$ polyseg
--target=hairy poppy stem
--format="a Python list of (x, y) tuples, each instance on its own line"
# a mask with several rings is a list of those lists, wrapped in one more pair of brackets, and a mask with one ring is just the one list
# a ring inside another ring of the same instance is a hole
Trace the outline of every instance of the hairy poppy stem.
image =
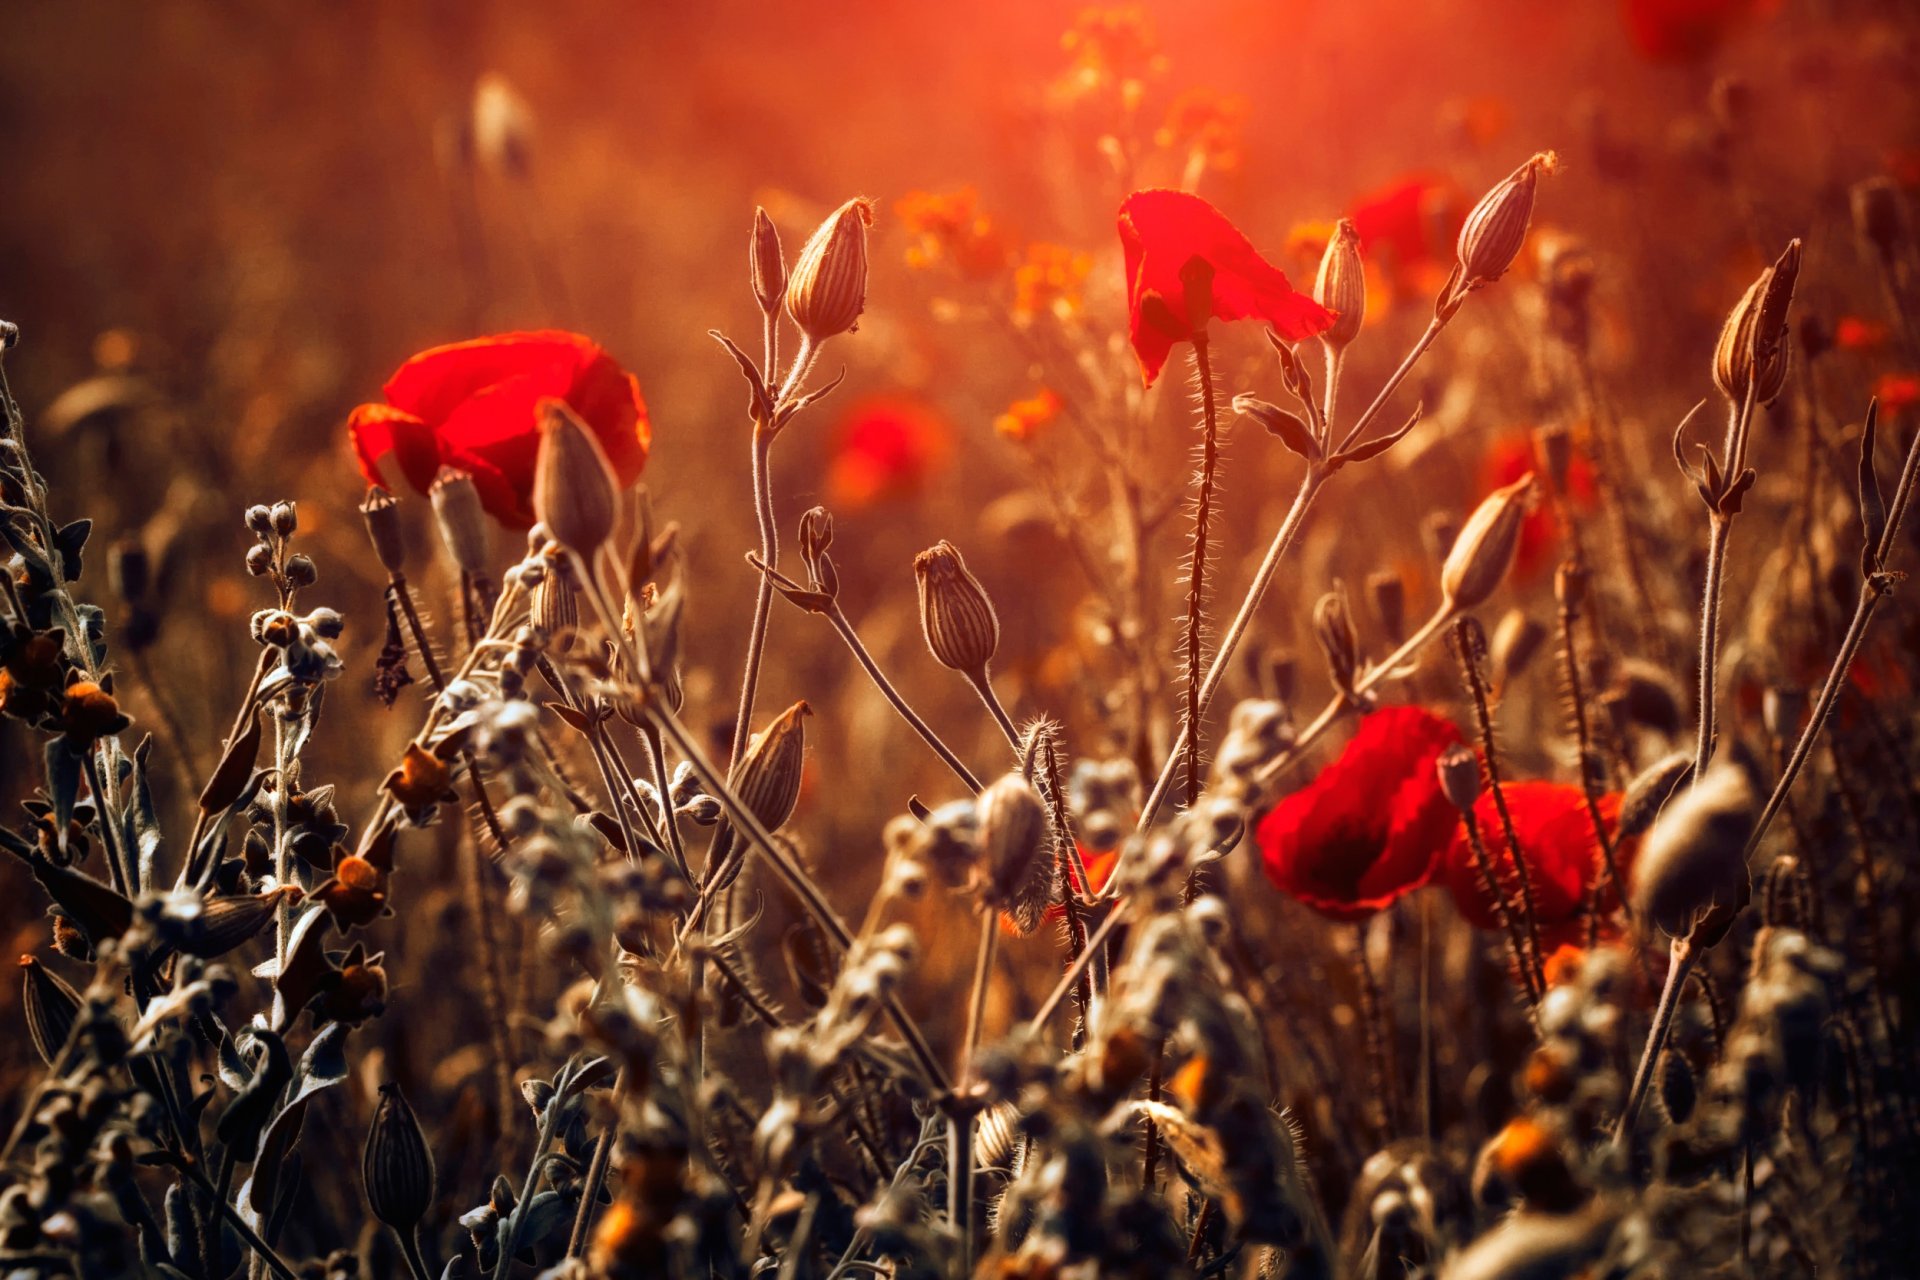
[[(1578, 609), (1571, 595), (1566, 595), (1559, 609), (1562, 675), (1566, 685), (1566, 694), (1576, 739), (1581, 790), (1592, 827), (1601, 852), (1607, 882), (1614, 886), (1621, 910), (1631, 925), (1632, 912), (1627, 900), (1626, 886), (1619, 872), (1613, 841), (1599, 808), (1597, 792), (1590, 763), (1594, 755), (1579, 668), (1575, 632)], [(1598, 897), (1596, 893), (1594, 904), (1597, 920)]]
[(1200, 787), (1201, 734), (1202, 630), (1205, 599), (1205, 577), (1209, 552), (1211, 511), (1218, 460), (1217, 417), (1208, 341), (1204, 327), (1194, 332), (1192, 347), (1202, 413), (1203, 438), (1189, 562), (1184, 664), (1185, 706), (1183, 735), (1184, 749), (1185, 802), (1189, 807), (1197, 801)]
[(1512, 965), (1521, 981), (1530, 1005), (1537, 1006), (1540, 996), (1532, 964), (1528, 961), (1526, 941), (1515, 913), (1510, 907), (1476, 817), (1470, 809), (1462, 810), (1462, 822), (1482, 887), (1492, 905), (1499, 924), (1507, 936)]

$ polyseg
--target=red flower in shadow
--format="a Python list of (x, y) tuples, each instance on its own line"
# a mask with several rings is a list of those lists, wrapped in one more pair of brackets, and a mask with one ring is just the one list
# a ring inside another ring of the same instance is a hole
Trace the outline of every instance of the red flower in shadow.
[[(1503, 790), (1529, 876), (1537, 924), (1544, 948), (1585, 941), (1583, 911), (1592, 884), (1604, 871), (1603, 857), (1579, 786), (1537, 780), (1504, 783)], [(1458, 824), (1443, 862), (1442, 878), (1463, 917), (1478, 928), (1498, 928), (1498, 914), (1482, 883), (1463, 824)], [(1491, 790), (1483, 791), (1473, 807), (1477, 824), (1497, 875), (1511, 875), (1506, 839)], [(1611, 832), (1618, 817), (1620, 795), (1608, 794), (1598, 800), (1601, 816)], [(1629, 875), (1637, 840), (1620, 841), (1614, 856), (1623, 876)], [(1603, 917), (1618, 906), (1617, 892), (1610, 887), (1600, 902)]]
[(1622, 11), (1630, 42), (1643, 57), (1656, 62), (1694, 62), (1706, 56), (1749, 21), (1777, 8), (1775, 0), (1623, 0)]
[(1192, 340), (1183, 271), (1191, 260), (1200, 258), (1213, 269), (1210, 315), (1221, 320), (1264, 319), (1286, 340), (1297, 341), (1324, 331), (1334, 318), (1308, 295), (1294, 291), (1283, 271), (1266, 261), (1224, 215), (1201, 198), (1178, 190), (1153, 189), (1133, 193), (1121, 204), (1118, 225), (1125, 257), (1131, 340), (1148, 386), (1156, 379), (1176, 342)]
[(1416, 707), (1389, 707), (1367, 715), (1340, 757), (1323, 769), (1307, 786), (1281, 800), (1257, 827), (1257, 839), (1267, 876), (1278, 888), (1328, 916), (1349, 920), (1361, 919), (1430, 881), (1459, 817), (1441, 789), (1435, 763), (1444, 750), (1462, 739), (1454, 724)]
[(424, 494), (443, 465), (471, 472), (485, 509), (507, 526), (524, 528), (535, 522), (530, 497), (539, 442), (538, 405), (546, 399), (564, 400), (595, 434), (623, 487), (637, 478), (647, 460), (651, 429), (638, 382), (590, 339), (560, 330), (495, 335), (433, 348), (411, 358), (384, 384), (385, 404), (361, 404), (348, 417), (348, 433), (363, 475), (371, 484), (385, 484), (379, 461), (392, 452), (409, 484)]

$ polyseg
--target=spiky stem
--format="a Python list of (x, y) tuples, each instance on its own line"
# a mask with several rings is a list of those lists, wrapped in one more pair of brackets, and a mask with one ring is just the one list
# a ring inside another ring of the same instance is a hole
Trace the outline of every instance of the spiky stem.
[(1203, 436), (1189, 562), (1185, 633), (1184, 674), (1185, 691), (1184, 738), (1185, 803), (1190, 806), (1198, 799), (1200, 783), (1201, 738), (1202, 630), (1205, 600), (1205, 578), (1209, 549), (1211, 511), (1218, 460), (1217, 418), (1208, 342), (1204, 328), (1195, 332), (1192, 348), (1202, 416)]

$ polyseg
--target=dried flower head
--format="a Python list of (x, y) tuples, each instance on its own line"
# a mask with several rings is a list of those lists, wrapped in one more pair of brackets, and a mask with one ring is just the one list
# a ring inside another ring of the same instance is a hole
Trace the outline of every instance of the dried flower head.
[(945, 539), (914, 557), (923, 630), (930, 649), (940, 663), (975, 680), (985, 680), (987, 667), (996, 653), (999, 640), (999, 622), (991, 602), (981, 584), (967, 568), (959, 550)]
[(865, 306), (868, 275), (867, 231), (873, 220), (873, 202), (857, 197), (843, 204), (819, 226), (802, 249), (787, 280), (785, 296), (789, 315), (810, 341), (818, 342), (854, 330)]
[(1713, 358), (1714, 383), (1736, 410), (1751, 396), (1756, 405), (1771, 404), (1781, 392), (1790, 360), (1788, 321), (1801, 259), (1801, 241), (1792, 240), (1774, 264), (1761, 272), (1729, 314), (1723, 326)]
[(405, 560), (403, 535), (397, 501), (389, 491), (379, 484), (368, 489), (360, 508), (372, 545), (383, 568), (391, 575), (403, 572)]

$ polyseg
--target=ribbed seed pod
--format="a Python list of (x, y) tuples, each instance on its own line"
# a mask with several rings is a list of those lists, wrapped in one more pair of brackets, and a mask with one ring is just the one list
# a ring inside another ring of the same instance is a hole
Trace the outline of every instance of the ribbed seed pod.
[(753, 816), (770, 832), (778, 830), (790, 818), (797, 803), (803, 773), (805, 745), (804, 718), (812, 713), (805, 700), (795, 703), (750, 741), (742, 757), (730, 771), (729, 787)]
[(756, 300), (764, 312), (771, 314), (778, 308), (786, 289), (787, 274), (778, 230), (764, 208), (756, 207), (749, 253), (750, 284)]
[(577, 596), (567, 573), (550, 566), (548, 571), (532, 591), (530, 603), (530, 622), (544, 633), (555, 653), (565, 653), (571, 648), (574, 634), (579, 624), (579, 609)]
[(226, 954), (257, 935), (274, 917), (276, 909), (283, 895), (280, 891), (261, 894), (235, 894), (209, 898), (183, 937), (173, 940), (177, 950), (202, 959), (214, 959)]
[[(1015, 770), (1000, 777), (975, 799), (980, 879), (989, 906), (1013, 915), (1024, 930), (1034, 927), (1045, 904), (1048, 886), (1044, 878), (1036, 877), (1035, 868), (1043, 863), (1051, 842), (1044, 802), (1024, 775)], [(1039, 894), (1034, 893), (1035, 879), (1039, 879)]]
[(1535, 201), (1537, 177), (1541, 171), (1553, 172), (1558, 158), (1551, 151), (1535, 155), (1484, 196), (1465, 220), (1456, 245), (1463, 288), (1476, 289), (1498, 280), (1515, 261), (1525, 240)]
[(491, 560), (489, 522), (471, 474), (455, 468), (442, 467), (429, 490), (429, 496), (443, 543), (457, 567), (468, 574), (481, 575), (489, 571)]
[(397, 500), (383, 486), (370, 487), (360, 507), (371, 542), (384, 569), (390, 574), (400, 574), (404, 568), (404, 542)]
[(1712, 372), (1716, 386), (1733, 406), (1740, 407), (1751, 391), (1755, 404), (1769, 404), (1780, 395), (1790, 360), (1788, 317), (1800, 265), (1801, 241), (1792, 240), (1780, 257), (1753, 282), (1727, 317), (1715, 349)]
[(997, 650), (1000, 630), (996, 612), (980, 583), (967, 568), (958, 549), (944, 540), (916, 556), (914, 563), (924, 633), (932, 653), (943, 665), (976, 679), (984, 679), (987, 667)]
[(23, 955), (18, 962), (23, 972), (23, 1007), (30, 1040), (44, 1063), (51, 1067), (67, 1043), (80, 1011), (81, 998), (74, 988), (32, 955)]
[(1441, 570), (1441, 589), (1446, 600), (1456, 610), (1471, 609), (1486, 601), (1508, 573), (1517, 549), (1521, 528), (1533, 497), (1534, 476), (1530, 472), (1516, 482), (1498, 490), (1480, 503), (1456, 538)]
[(383, 1084), (363, 1153), (363, 1176), (368, 1200), (376, 1217), (397, 1231), (409, 1233), (419, 1224), (432, 1204), (435, 1192), (435, 1165), (418, 1120), (395, 1083)]
[(1359, 646), (1343, 590), (1325, 593), (1317, 602), (1313, 612), (1314, 633), (1326, 656), (1336, 687), (1342, 690), (1350, 690), (1358, 668)]
[(1359, 236), (1352, 222), (1344, 218), (1339, 221), (1322, 257), (1313, 289), (1314, 300), (1335, 314), (1335, 322), (1319, 336), (1329, 348), (1342, 349), (1357, 336), (1364, 320), (1366, 295), (1364, 269), (1359, 248)]
[(1732, 763), (1715, 764), (1686, 791), (1674, 795), (1646, 834), (1633, 872), (1635, 909), (1675, 938), (1686, 935), (1700, 915), (1715, 905), (1732, 906), (1749, 889), (1748, 873), (1744, 858), (1745, 843), (1753, 824), (1753, 793), (1744, 773)]
[(802, 250), (786, 283), (786, 306), (793, 321), (810, 340), (819, 342), (854, 329), (865, 306), (868, 273), (867, 232), (873, 217), (871, 201), (857, 197), (841, 206), (815, 231)]
[(533, 484), (532, 503), (536, 515), (557, 543), (588, 563), (613, 532), (619, 518), (618, 488), (606, 456), (596, 438), (570, 407), (560, 400), (546, 400)]

